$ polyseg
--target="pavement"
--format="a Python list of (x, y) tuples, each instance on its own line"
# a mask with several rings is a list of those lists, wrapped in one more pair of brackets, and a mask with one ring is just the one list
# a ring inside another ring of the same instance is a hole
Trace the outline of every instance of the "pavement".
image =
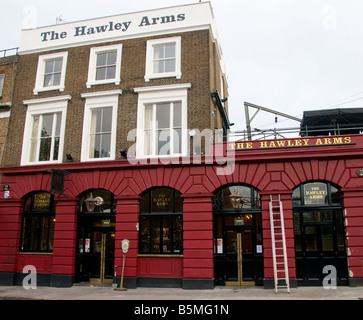
[(301, 287), (292, 289), (288, 294), (285, 289), (276, 294), (274, 290), (270, 290), (258, 287), (217, 287), (212, 290), (189, 290), (165, 288), (145, 288), (129, 289), (125, 291), (115, 291), (110, 287), (90, 286), (75, 286), (68, 288), (39, 287), (27, 290), (20, 286), (8, 286), (0, 287), (0, 300), (132, 300), (136, 301), (151, 300), (166, 301), (176, 300), (180, 301), (185, 300), (206, 300), (210, 301), (215, 300), (363, 300), (363, 287), (337, 287), (337, 289), (325, 289), (322, 287)]

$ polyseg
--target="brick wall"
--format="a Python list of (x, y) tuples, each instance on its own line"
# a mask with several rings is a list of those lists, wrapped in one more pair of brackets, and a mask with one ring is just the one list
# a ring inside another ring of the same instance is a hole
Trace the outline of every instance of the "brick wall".
[[(214, 48), (215, 44), (211, 42), (209, 30), (203, 30), (170, 35), (171, 36), (181, 36), (181, 63), (182, 79), (173, 78), (151, 79), (149, 83), (144, 80), (145, 73), (146, 47), (147, 40), (163, 38), (169, 36), (159, 36), (121, 41), (123, 47), (122, 51), (121, 84), (117, 86), (113, 84), (98, 85), (88, 89), (86, 85), (88, 74), (90, 48), (97, 45), (76, 47), (50, 52), (45, 52), (19, 56), (18, 70), (11, 117), (9, 126), (9, 136), (12, 143), (5, 149), (4, 165), (8, 166), (20, 164), (24, 128), (26, 112), (26, 108), (23, 104), (24, 100), (38, 99), (54, 96), (69, 95), (73, 98), (68, 105), (67, 122), (65, 134), (64, 157), (65, 162), (65, 154), (71, 154), (75, 161), (79, 161), (81, 152), (83, 120), (85, 100), (80, 97), (82, 93), (120, 89), (123, 93), (120, 98), (119, 106), (116, 149), (116, 156), (120, 158), (119, 150), (129, 147), (134, 143), (126, 141), (128, 132), (137, 127), (137, 110), (138, 96), (134, 91), (134, 87), (153, 86), (186, 83), (191, 83), (192, 87), (188, 92), (188, 128), (202, 130), (206, 128), (214, 129), (217, 125), (212, 120), (212, 111), (211, 88), (217, 87), (219, 81), (215, 81), (221, 77), (216, 75), (215, 68), (216, 64)], [(39, 55), (64, 51), (68, 50), (68, 61), (64, 92), (55, 91), (41, 92), (37, 95), (33, 93), (36, 76)], [(102, 46), (115, 44), (115, 42), (98, 44)]]

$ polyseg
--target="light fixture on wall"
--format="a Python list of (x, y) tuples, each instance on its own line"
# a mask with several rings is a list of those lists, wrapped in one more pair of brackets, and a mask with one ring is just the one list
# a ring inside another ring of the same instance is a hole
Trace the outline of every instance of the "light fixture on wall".
[(71, 154), (66, 154), (66, 158), (68, 162), (69, 161), (72, 162), (73, 160), (73, 156), (72, 158)]
[(235, 190), (233, 194), (229, 196), (229, 197), (231, 201), (232, 207), (235, 209), (241, 209), (243, 206), (244, 200), (243, 202), (242, 197), (238, 192), (237, 188), (235, 188)]
[(86, 206), (87, 212), (91, 212), (90, 213), (94, 212), (96, 204), (96, 200), (93, 196), (93, 195), (92, 191), (90, 195), (87, 199), (84, 200)]
[(120, 154), (122, 158), (123, 159), (127, 159), (128, 157), (128, 153), (127, 155), (128, 150), (126, 149), (121, 151), (120, 150)]

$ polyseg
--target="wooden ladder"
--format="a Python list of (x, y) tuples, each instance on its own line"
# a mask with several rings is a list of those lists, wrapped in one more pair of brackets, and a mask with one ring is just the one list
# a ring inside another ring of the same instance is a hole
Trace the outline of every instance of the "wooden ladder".
[(285, 230), (284, 223), (283, 208), (281, 200), (279, 193), (278, 195), (270, 195), (270, 200), (269, 207), (270, 215), (271, 233), (272, 245), (273, 263), (274, 275), (275, 291), (277, 295), (279, 288), (286, 288), (288, 293), (290, 293), (290, 287), (288, 269), (288, 265), (286, 243)]

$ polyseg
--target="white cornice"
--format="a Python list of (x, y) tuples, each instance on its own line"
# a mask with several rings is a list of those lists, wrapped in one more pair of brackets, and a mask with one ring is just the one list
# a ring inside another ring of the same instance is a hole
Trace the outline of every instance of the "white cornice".
[(191, 83), (187, 83), (183, 84), (168, 85), (160, 86), (156, 86), (142, 87), (134, 88), (134, 92), (137, 93), (151, 92), (158, 91), (172, 90), (183, 89), (189, 89), (193, 86), (192, 85)]
[(122, 90), (112, 90), (110, 91), (102, 91), (98, 92), (82, 93), (81, 96), (83, 98), (88, 98), (103, 97), (113, 95), (122, 95)]
[(73, 98), (69, 95), (63, 95), (65, 96), (60, 96), (44, 98), (40, 99), (24, 100), (23, 103), (25, 105), (30, 105), (46, 103), (56, 102), (61, 101), (70, 100)]

